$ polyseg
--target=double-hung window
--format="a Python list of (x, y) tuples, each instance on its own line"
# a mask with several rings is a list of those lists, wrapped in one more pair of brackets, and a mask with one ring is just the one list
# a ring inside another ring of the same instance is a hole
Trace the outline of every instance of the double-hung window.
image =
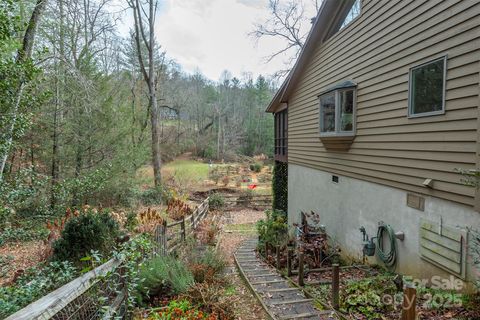
[(341, 136), (355, 136), (355, 123), (356, 91), (355, 87), (348, 87), (350, 88), (345, 88), (333, 90), (319, 96), (320, 102), (320, 137)]
[(434, 60), (412, 68), (410, 69), (409, 84), (409, 99), (408, 116), (413, 117), (426, 116), (439, 114), (443, 114), (445, 110), (445, 101), (446, 71), (447, 57), (442, 57), (442, 58)]

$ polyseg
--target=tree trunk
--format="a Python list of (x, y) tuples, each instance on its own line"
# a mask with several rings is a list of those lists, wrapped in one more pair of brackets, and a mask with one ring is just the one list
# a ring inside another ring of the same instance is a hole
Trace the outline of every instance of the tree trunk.
[[(36, 5), (31, 15), (23, 40), (23, 44), (17, 55), (16, 61), (20, 64), (31, 58), (34, 44), (36, 30), (42, 14), (48, 0), (37, 0)], [(3, 173), (10, 149), (13, 142), (13, 132), (14, 132), (17, 119), (17, 115), (22, 96), (25, 83), (22, 82), (17, 90), (15, 106), (13, 106), (11, 123), (7, 130), (7, 134), (6, 147), (4, 153), (0, 155), (0, 183), (3, 179)]]
[[(149, 28), (148, 41), (144, 33), (142, 12), (144, 11), (139, 0), (128, 0), (127, 2), (133, 10), (134, 17), (135, 37), (138, 59), (144, 79), (148, 86), (150, 114), (151, 132), (152, 165), (154, 170), (154, 181), (155, 187), (161, 187), (161, 162), (160, 143), (159, 120), (159, 114), (158, 105), (156, 97), (156, 88), (155, 65), (154, 57), (155, 47), (155, 39), (154, 30), (156, 7), (156, 0), (149, 0), (149, 9), (148, 22)], [(142, 55), (142, 42), (148, 50), (148, 73), (144, 59)]]
[(154, 93), (150, 99), (150, 107), (151, 131), (152, 143), (151, 141), (152, 147), (152, 164), (154, 172), (154, 181), (155, 187), (161, 187), (161, 161), (160, 144), (158, 112), (158, 108), (157, 104)]
[(56, 105), (55, 107), (54, 116), (52, 144), (52, 153), (51, 174), (52, 178), (51, 183), (51, 198), (50, 205), (53, 210), (56, 204), (56, 199), (55, 192), (56, 186), (58, 183), (59, 177), (58, 154), (58, 116), (58, 109)]
[(158, 127), (159, 121), (158, 106), (156, 96), (156, 88), (155, 65), (154, 57), (155, 43), (154, 27), (155, 19), (155, 7), (154, 0), (150, 0), (149, 3), (149, 71), (149, 80), (150, 104), (151, 112), (152, 158), (152, 163), (154, 171), (154, 183), (157, 188), (161, 186), (161, 165), (160, 142), (159, 132)]
[(59, 124), (59, 111), (63, 102), (62, 95), (62, 88), (59, 87), (64, 83), (63, 73), (64, 69), (65, 41), (64, 22), (64, 8), (63, 1), (58, 1), (60, 16), (59, 52), (60, 60), (57, 64), (57, 71), (55, 83), (56, 91), (55, 103), (53, 117), (52, 147), (51, 180), (51, 190), (50, 205), (51, 209), (55, 208), (57, 200), (55, 190), (59, 180), (59, 130), (58, 132)]
[(218, 115), (218, 120), (217, 137), (217, 159), (220, 160), (220, 146), (221, 128), (221, 118), (219, 112)]
[[(81, 146), (80, 147), (80, 143), (78, 140), (78, 145), (76, 150), (75, 163), (75, 170), (74, 175), (77, 180), (80, 177), (83, 165), (83, 152), (84, 152)], [(72, 201), (72, 207), (76, 207), (81, 205), (81, 196), (80, 198), (78, 187), (76, 187), (73, 193), (74, 195)]]

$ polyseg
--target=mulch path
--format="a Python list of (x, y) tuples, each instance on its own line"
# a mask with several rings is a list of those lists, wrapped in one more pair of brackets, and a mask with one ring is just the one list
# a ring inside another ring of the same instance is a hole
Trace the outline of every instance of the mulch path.
[[(265, 218), (265, 213), (262, 211), (253, 210), (249, 209), (244, 209), (236, 211), (230, 211), (224, 212), (220, 221), (221, 227), (223, 229), (227, 229), (229, 226), (249, 224), (255, 223), (261, 219)], [(252, 236), (240, 232), (230, 231), (228, 232), (222, 232), (220, 239), (220, 248), (225, 254), (228, 260), (229, 266), (234, 266), (233, 254), (243, 241)]]

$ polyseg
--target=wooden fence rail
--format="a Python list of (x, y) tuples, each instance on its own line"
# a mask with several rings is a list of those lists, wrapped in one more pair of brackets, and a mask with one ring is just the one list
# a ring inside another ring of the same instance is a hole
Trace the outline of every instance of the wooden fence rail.
[(226, 194), (221, 194), (225, 201), (228, 206), (240, 206), (260, 208), (262, 209), (271, 208), (273, 200), (273, 196), (269, 194), (265, 195), (254, 195), (248, 196), (244, 195)]
[[(119, 319), (123, 319), (126, 314), (126, 287), (122, 276), (123, 270), (122, 265), (123, 261), (116, 259), (112, 259), (95, 269), (77, 278), (27, 306), (10, 316), (5, 320), (25, 320), (40, 319), (45, 320), (49, 319), (62, 320)], [(181, 245), (207, 215), (209, 210), (208, 197), (194, 211), (191, 215), (180, 220), (169, 224), (165, 222), (157, 227), (154, 236), (154, 247), (152, 255), (165, 255), (173, 251)], [(180, 231), (168, 232), (176, 227), (180, 227)], [(104, 277), (109, 274), (112, 277)]]

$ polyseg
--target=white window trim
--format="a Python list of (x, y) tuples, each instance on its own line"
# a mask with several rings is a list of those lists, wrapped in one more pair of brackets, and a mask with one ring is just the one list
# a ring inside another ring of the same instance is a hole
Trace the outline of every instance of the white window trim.
[[(351, 137), (356, 135), (356, 122), (357, 96), (357, 92), (356, 87), (350, 87), (348, 88), (337, 89), (333, 91), (335, 95), (335, 132), (322, 132), (323, 114), (321, 108), (322, 108), (321, 101), (321, 97), (328, 94), (330, 94), (333, 92), (326, 92), (319, 96), (319, 114), (320, 112), (319, 121), (319, 125), (320, 137)], [(340, 103), (339, 105), (340, 97), (340, 93), (346, 91), (350, 91), (353, 90), (353, 103), (352, 126), (352, 131), (339, 131), (338, 129), (340, 126)]]
[[(439, 58), (432, 60), (426, 62), (416, 66), (410, 68), (409, 73), (408, 101), (408, 118), (415, 118), (432, 116), (437, 115), (441, 115), (445, 114), (446, 96), (446, 89), (447, 67), (447, 61), (448, 57), (446, 55)], [(442, 109), (437, 111), (428, 112), (420, 113), (412, 113), (413, 104), (413, 100), (412, 75), (413, 71), (417, 69), (441, 60), (443, 60), (444, 64), (443, 80), (442, 101)]]
[[(350, 25), (355, 21), (360, 18), (360, 17), (362, 14), (363, 4), (363, 0), (359, 0), (359, 13), (351, 20), (349, 22), (345, 24), (344, 21), (340, 24), (339, 31), (340, 31), (344, 29)], [(351, 6), (355, 5), (356, 0), (355, 2), (354, 0), (354, 4)], [(347, 14), (347, 17), (350, 10), (351, 10), (351, 8)]]

